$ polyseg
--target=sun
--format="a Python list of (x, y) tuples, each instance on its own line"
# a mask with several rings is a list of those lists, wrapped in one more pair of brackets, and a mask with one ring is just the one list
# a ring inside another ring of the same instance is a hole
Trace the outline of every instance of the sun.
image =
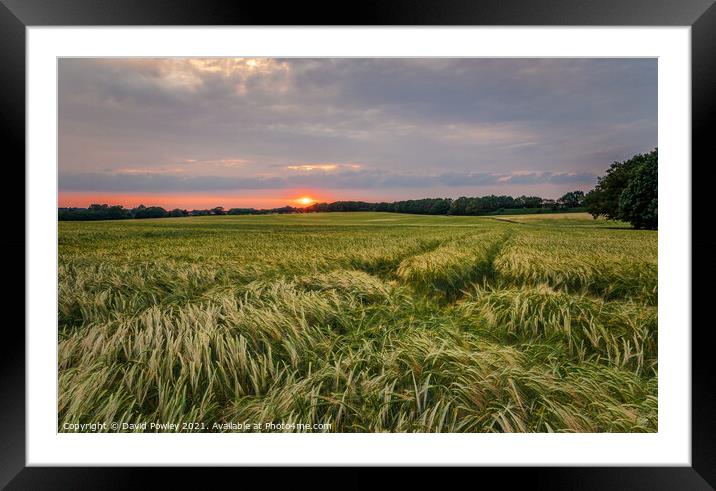
[(309, 197), (301, 197), (296, 200), (299, 204), (307, 206), (313, 203), (315, 201), (311, 198)]

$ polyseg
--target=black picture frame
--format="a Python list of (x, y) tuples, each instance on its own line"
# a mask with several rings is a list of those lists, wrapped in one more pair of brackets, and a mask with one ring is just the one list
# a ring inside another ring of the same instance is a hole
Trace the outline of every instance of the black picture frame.
[[(692, 56), (692, 264), (698, 264), (692, 275), (692, 467), (658, 467), (480, 468), (479, 473), (499, 475), (502, 484), (528, 478), (530, 487), (589, 489), (714, 489), (716, 485), (716, 394), (711, 378), (714, 365), (709, 333), (713, 330), (710, 322), (696, 322), (712, 294), (707, 282), (716, 270), (716, 242), (709, 237), (707, 228), (694, 225), (709, 223), (708, 187), (712, 185), (713, 165), (707, 160), (716, 105), (716, 9), (713, 0), (598, 0), (534, 0), (512, 1), (444, 0), (369, 0), (353, 4), (287, 3), (279, 7), (269, 3), (151, 0), (0, 0), (0, 118), (4, 151), (6, 191), (15, 194), (6, 204), (16, 204), (6, 218), (6, 232), (0, 237), (0, 247), (6, 259), (5, 264), (15, 278), (20, 278), (21, 257), (25, 258), (25, 214), (18, 211), (25, 198), (24, 182), (25, 142), (25, 30), (27, 26), (140, 25), (428, 25), (691, 26)], [(24, 324), (24, 312), (16, 322), (6, 322), (0, 349), (0, 485), (12, 489), (62, 489), (66, 488), (115, 489), (147, 485), (144, 468), (52, 468), (26, 467), (25, 418), (25, 337), (19, 321)], [(6, 297), (9, 311), (24, 301), (26, 291), (15, 282)], [(187, 469), (158, 469), (164, 485), (187, 478)], [(367, 484), (372, 480), (354, 469), (354, 482)], [(401, 480), (422, 479), (420, 472), (401, 473)], [(224, 469), (211, 475), (222, 478), (233, 469)], [(320, 482), (331, 482), (329, 473), (320, 475)], [(304, 468), (304, 475), (313, 482), (316, 476)], [(302, 473), (294, 468), (291, 479), (300, 479)], [(686, 329), (690, 326), (668, 326), (675, 329)]]

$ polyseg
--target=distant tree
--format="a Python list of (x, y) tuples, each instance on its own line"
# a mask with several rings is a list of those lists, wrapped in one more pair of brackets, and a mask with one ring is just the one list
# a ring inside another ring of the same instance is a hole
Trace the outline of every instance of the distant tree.
[(460, 197), (457, 199), (453, 200), (449, 209), (448, 212), (449, 215), (462, 215), (466, 214), (466, 209), (468, 198), (466, 197)]
[(169, 214), (164, 208), (160, 207), (147, 207), (146, 212), (147, 218), (162, 218), (167, 217), (170, 215)]
[(168, 217), (169, 213), (165, 209), (161, 207), (145, 207), (144, 205), (140, 205), (140, 206), (132, 210), (132, 214), (134, 218), (140, 219), (153, 218), (161, 218)]
[(481, 199), (473, 197), (474, 198), (467, 198), (464, 210), (464, 215), (478, 215), (481, 213), (482, 207)]
[(557, 200), (557, 204), (563, 207), (568, 208), (575, 208), (580, 206), (583, 204), (585, 195), (583, 191), (576, 190), (578, 191), (569, 192), (565, 194)]
[(225, 215), (226, 213), (223, 207), (222, 206), (218, 206), (218, 207), (213, 208), (210, 210), (210, 214), (215, 215)]
[(379, 202), (381, 203), (376, 203), (373, 208), (373, 211), (384, 212), (393, 212), (395, 208), (393, 203), (383, 202)]
[(524, 207), (527, 208), (538, 208), (542, 206), (543, 199), (541, 197), (533, 196), (528, 196), (530, 197), (525, 197), (524, 203)]
[(298, 212), (298, 208), (296, 208), (289, 206), (283, 206), (285, 207), (275, 208), (270, 210), (271, 213), (283, 214), (290, 213), (294, 213)]
[(442, 215), (447, 214), (450, 209), (452, 200), (448, 199), (444, 199), (435, 199), (430, 206), (429, 213), (433, 215)]
[(124, 219), (131, 218), (130, 211), (119, 205), (115, 205), (109, 207), (107, 211), (108, 215), (107, 219)]
[(657, 229), (658, 223), (658, 165), (656, 152), (642, 163), (634, 172), (632, 178), (619, 197), (619, 218), (630, 223), (637, 229)]
[(172, 217), (179, 217), (188, 216), (188, 214), (187, 210), (177, 208), (172, 210), (169, 214)]
[(558, 204), (556, 200), (550, 199), (543, 199), (542, 201), (541, 199), (541, 204), (542, 208), (545, 208), (553, 210), (557, 210), (558, 206)]
[(258, 211), (252, 208), (232, 208), (228, 210), (227, 214), (230, 215), (246, 215), (253, 214), (257, 212)]
[(130, 211), (118, 205), (110, 206), (106, 204), (92, 204), (87, 208), (58, 208), (58, 220), (110, 220), (131, 218)]

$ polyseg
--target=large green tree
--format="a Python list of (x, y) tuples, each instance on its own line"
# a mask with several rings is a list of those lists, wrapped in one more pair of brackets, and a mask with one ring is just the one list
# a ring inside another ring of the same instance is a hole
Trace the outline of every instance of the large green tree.
[(622, 192), (619, 199), (619, 211), (620, 219), (628, 222), (638, 229), (656, 229), (658, 225), (658, 168), (656, 156), (649, 158), (636, 169), (630, 182)]
[[(597, 186), (584, 197), (584, 205), (589, 213), (595, 218), (603, 216), (609, 219), (628, 221), (638, 228), (656, 228), (656, 219), (647, 217), (636, 217), (639, 212), (650, 214), (652, 209), (651, 205), (647, 206), (641, 203), (653, 195), (653, 213), (656, 217), (656, 170), (658, 162), (658, 148), (651, 152), (637, 155), (623, 162), (614, 162), (603, 177), (599, 178)], [(653, 170), (653, 181), (648, 178), (651, 174), (640, 177), (640, 184), (631, 184), (634, 179), (643, 172), (645, 166)], [(622, 206), (622, 195), (628, 187), (630, 190)], [(645, 225), (653, 223), (653, 227)]]

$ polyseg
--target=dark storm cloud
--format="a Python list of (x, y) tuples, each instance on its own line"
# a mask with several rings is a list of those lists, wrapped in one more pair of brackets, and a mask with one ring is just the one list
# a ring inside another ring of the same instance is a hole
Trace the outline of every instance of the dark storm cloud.
[[(500, 186), (504, 183), (534, 185), (536, 194), (547, 185), (568, 191), (571, 185), (587, 189), (611, 163), (657, 146), (657, 60), (621, 59), (373, 59), (62, 59), (59, 64), (59, 136), (60, 190), (179, 190), (263, 189), (308, 186), (357, 189), (409, 187), (428, 195), (430, 186)], [(285, 167), (328, 162), (338, 166), (334, 172), (293, 173)], [(360, 171), (344, 172), (340, 164), (360, 163)], [(241, 165), (221, 165), (230, 161)]]

